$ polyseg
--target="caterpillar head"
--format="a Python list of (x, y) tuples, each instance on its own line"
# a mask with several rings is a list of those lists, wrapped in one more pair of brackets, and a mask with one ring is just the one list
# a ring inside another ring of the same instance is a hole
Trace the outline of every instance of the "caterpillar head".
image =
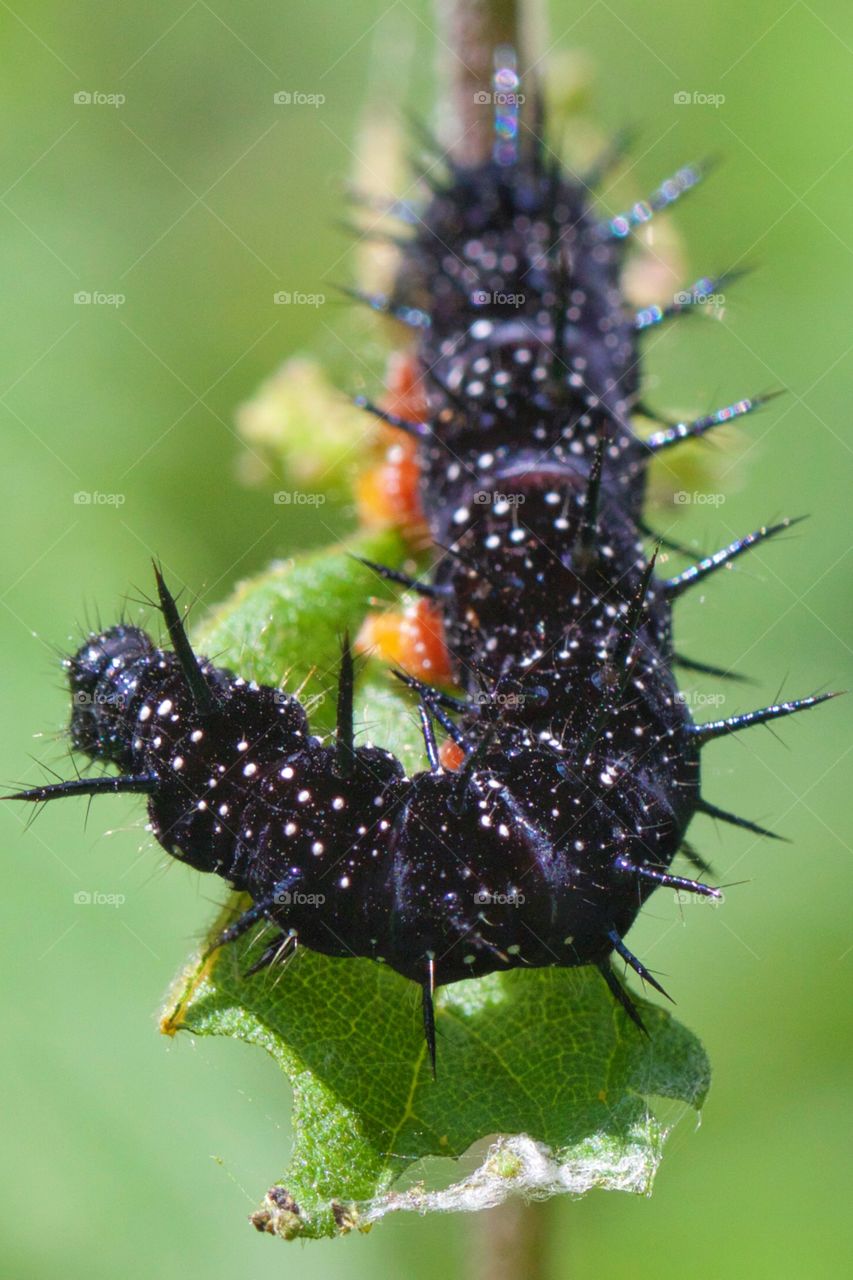
[(91, 757), (122, 765), (129, 762), (130, 747), (121, 714), (135, 687), (140, 659), (149, 658), (155, 650), (148, 634), (136, 627), (118, 625), (98, 634), (93, 634), (63, 665), (67, 671), (72, 703), (70, 733), (73, 747)]

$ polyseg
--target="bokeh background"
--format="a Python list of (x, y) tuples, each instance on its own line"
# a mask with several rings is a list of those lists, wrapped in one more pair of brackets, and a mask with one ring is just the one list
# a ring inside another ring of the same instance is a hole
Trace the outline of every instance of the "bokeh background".
[[(348, 509), (275, 507), (272, 483), (241, 485), (233, 413), (288, 353), (314, 350), (350, 390), (365, 372), (358, 352), (330, 284), (352, 274), (346, 241), (335, 227), (361, 109), (374, 90), (427, 110), (434, 42), (426, 0), (263, 3), (18, 4), (0, 11), (4, 48), (0, 269), (2, 273), (0, 627), (4, 726), (0, 777), (34, 782), (40, 761), (68, 770), (58, 731), (67, 713), (55, 657), (89, 617), (113, 618), (123, 599), (149, 589), (152, 553), (205, 604), (222, 599), (239, 577), (347, 528)], [(716, 453), (721, 504), (688, 503), (661, 519), (707, 551), (777, 515), (811, 513), (811, 522), (679, 607), (678, 637), (693, 656), (741, 666), (758, 680), (755, 689), (728, 687), (724, 713), (851, 680), (851, 337), (853, 158), (849, 139), (853, 20), (844, 0), (707, 4), (552, 1), (549, 21), (555, 51), (584, 50), (596, 68), (594, 110), (603, 127), (639, 126), (631, 180), (642, 191), (686, 159), (715, 153), (724, 163), (677, 215), (691, 275), (747, 260), (757, 272), (731, 291), (722, 324), (686, 323), (655, 345), (649, 366), (653, 402), (701, 412), (742, 394), (786, 385), (791, 393), (747, 427), (738, 459)], [(2, 1268), (9, 1277), (353, 1277), (466, 1275), (466, 1220), (388, 1220), (367, 1237), (289, 1247), (253, 1233), (244, 1218), (283, 1165), (290, 1139), (288, 1086), (261, 1054), (237, 1043), (161, 1039), (154, 1024), (159, 997), (210, 916), (218, 891), (148, 847), (135, 802), (59, 805), (24, 832), (17, 807), (2, 811), (4, 988), (2, 1076)], [(686, 1118), (675, 1130), (651, 1201), (601, 1194), (546, 1209), (553, 1277), (834, 1277), (850, 1259), (851, 868), (850, 708), (842, 702), (782, 726), (711, 747), (706, 757), (708, 797), (780, 827), (794, 843), (772, 844), (696, 819), (695, 841), (733, 887), (719, 911), (655, 899), (631, 939), (677, 993), (680, 1016), (705, 1039), (716, 1078), (699, 1130)], [(327, 294), (325, 306), (274, 305), (275, 290)], [(322, 105), (274, 105), (277, 91), (324, 95)], [(78, 905), (78, 892), (122, 894), (122, 906)], [(75, 103), (77, 94), (124, 95), (124, 103)], [(120, 304), (74, 302), (78, 293), (124, 296)], [(120, 495), (122, 501), (75, 503), (77, 493)]]

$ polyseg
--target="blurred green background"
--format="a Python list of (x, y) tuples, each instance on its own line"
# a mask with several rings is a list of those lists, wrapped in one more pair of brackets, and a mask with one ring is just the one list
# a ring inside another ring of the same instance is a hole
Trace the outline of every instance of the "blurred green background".
[[(162, 0), (113, 7), (3, 4), (5, 133), (0, 248), (3, 283), (0, 641), (5, 678), (2, 778), (35, 781), (40, 761), (69, 770), (59, 730), (67, 713), (54, 651), (73, 642), (86, 617), (113, 618), (124, 597), (149, 590), (152, 552), (205, 603), (219, 601), (240, 576), (348, 527), (346, 509), (275, 507), (270, 484), (250, 490), (238, 482), (234, 410), (288, 353), (313, 349), (353, 388), (372, 340), (368, 324), (356, 357), (330, 282), (349, 278), (338, 185), (351, 171), (357, 116), (379, 77), (424, 112), (431, 101), (431, 8), (423, 1), (170, 6)], [(744, 257), (759, 270), (731, 292), (723, 324), (686, 324), (657, 343), (649, 365), (653, 403), (705, 410), (746, 393), (786, 385), (792, 393), (744, 428), (750, 446), (735, 466), (719, 454), (724, 505), (685, 505), (676, 533), (710, 550), (775, 515), (813, 513), (809, 524), (679, 607), (678, 636), (690, 655), (740, 666), (759, 680), (756, 689), (727, 688), (726, 715), (774, 697), (851, 684), (850, 432), (853, 157), (849, 141), (853, 22), (844, 0), (795, 4), (553, 2), (550, 17), (554, 50), (584, 49), (597, 65), (595, 111), (604, 128), (639, 125), (632, 179), (644, 190), (684, 160), (713, 152), (725, 163), (677, 215), (694, 276)], [(26, 834), (17, 808), (4, 807), (4, 943), (2, 1273), (11, 1277), (353, 1277), (466, 1275), (466, 1220), (388, 1220), (368, 1236), (301, 1247), (254, 1235), (244, 1218), (283, 1165), (289, 1142), (287, 1086), (261, 1054), (236, 1043), (161, 1039), (154, 1023), (160, 995), (211, 915), (218, 889), (149, 848), (137, 803), (105, 801), (46, 810)], [(705, 1039), (716, 1077), (699, 1131), (686, 1118), (674, 1133), (651, 1201), (601, 1194), (548, 1207), (553, 1277), (834, 1277), (850, 1259), (851, 1024), (849, 705), (838, 703), (780, 728), (711, 747), (706, 758), (707, 796), (783, 829), (794, 844), (774, 845), (697, 819), (692, 836), (732, 888), (720, 911), (655, 898), (631, 940), (678, 996), (679, 1015)], [(273, 305), (275, 290), (326, 293), (323, 307)], [(75, 905), (79, 891), (124, 894), (121, 907)], [(279, 90), (326, 95), (322, 106), (273, 104)], [(74, 304), (78, 292), (125, 295), (123, 305)], [(74, 103), (79, 93), (124, 94), (123, 105)], [(78, 492), (123, 496), (118, 503), (74, 504)], [(693, 93), (725, 95), (719, 106), (691, 100)]]

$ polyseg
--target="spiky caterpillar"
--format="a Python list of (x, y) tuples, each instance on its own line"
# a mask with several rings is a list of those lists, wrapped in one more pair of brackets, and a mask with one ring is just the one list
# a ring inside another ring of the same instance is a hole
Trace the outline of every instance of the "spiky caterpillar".
[[(413, 680), (429, 768), (408, 778), (392, 754), (354, 743), (352, 658), (343, 646), (335, 742), (314, 739), (297, 698), (247, 682), (193, 654), (172, 597), (158, 572), (158, 590), (173, 649), (163, 652), (138, 628), (121, 625), (94, 636), (66, 663), (73, 700), (71, 734), (74, 747), (121, 770), (119, 775), (38, 787), (17, 797), (37, 802), (75, 793), (146, 792), (152, 830), (168, 853), (249, 893), (255, 904), (219, 940), (228, 943), (263, 918), (281, 930), (258, 964), (270, 963), (297, 940), (321, 953), (379, 958), (422, 986), (426, 1037), (434, 1060), (433, 987), (509, 967), (596, 964), (629, 1015), (640, 1019), (610, 964), (614, 951), (657, 989), (661, 988), (623, 941), (646, 897), (661, 883), (709, 896), (717, 890), (669, 871), (697, 809), (749, 826), (699, 798), (699, 748), (715, 737), (817, 704), (819, 696), (700, 726), (694, 725), (672, 676), (671, 601), (687, 587), (786, 525), (763, 528), (668, 582), (657, 579), (641, 543), (645, 470), (650, 456), (761, 404), (747, 399), (696, 422), (669, 427), (642, 443), (629, 426), (638, 386), (637, 333), (667, 316), (657, 308), (628, 316), (618, 283), (627, 232), (696, 184), (698, 171), (686, 168), (633, 210), (602, 225), (589, 208), (584, 191), (537, 150), (523, 154), (504, 137), (491, 161), (470, 169), (454, 168), (427, 208), (406, 248), (395, 296), (369, 302), (400, 317), (417, 332), (416, 357), (430, 393), (424, 422), (384, 418), (420, 442), (422, 502), (440, 558), (428, 583), (373, 566), (427, 596), (440, 608), (460, 699)], [(441, 767), (435, 724), (452, 737), (464, 757), (458, 771)], [(713, 291), (701, 280), (691, 297)]]

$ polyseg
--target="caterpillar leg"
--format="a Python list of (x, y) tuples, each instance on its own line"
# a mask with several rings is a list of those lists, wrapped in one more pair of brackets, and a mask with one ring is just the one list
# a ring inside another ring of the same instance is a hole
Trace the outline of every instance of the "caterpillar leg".
[(292, 873), (276, 883), (270, 891), (239, 916), (237, 920), (220, 933), (211, 947), (211, 952), (235, 941), (242, 936), (260, 920), (266, 917), (272, 908), (281, 905), (285, 894), (289, 893), (301, 877), (297, 874)]
[(422, 987), (422, 1007), (424, 1032), (433, 1078), (436, 1079), (436, 1042), (434, 1004), (435, 966), (434, 956), (430, 954), (427, 958), (427, 972)]
[(627, 991), (614, 972), (609, 961), (605, 961), (597, 966), (611, 993), (615, 999), (642, 1033), (648, 1038), (649, 1034), (636, 1006)]
[(267, 947), (257, 961), (245, 971), (244, 977), (250, 977), (275, 964), (282, 964), (296, 953), (298, 945), (297, 935), (279, 933), (272, 943)]

